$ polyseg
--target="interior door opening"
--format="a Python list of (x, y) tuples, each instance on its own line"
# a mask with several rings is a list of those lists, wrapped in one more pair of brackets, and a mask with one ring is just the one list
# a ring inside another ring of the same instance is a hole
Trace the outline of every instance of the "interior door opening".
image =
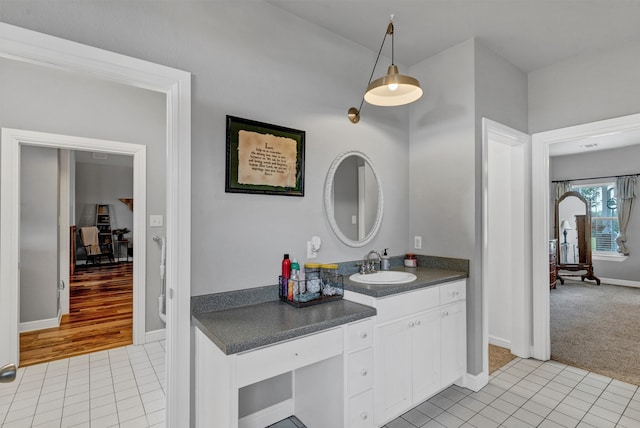
[(133, 243), (130, 235), (133, 229), (133, 156), (23, 145), (21, 149), (20, 225), (21, 235), (20, 303), (21, 307), (20, 338), (20, 367), (133, 344)]

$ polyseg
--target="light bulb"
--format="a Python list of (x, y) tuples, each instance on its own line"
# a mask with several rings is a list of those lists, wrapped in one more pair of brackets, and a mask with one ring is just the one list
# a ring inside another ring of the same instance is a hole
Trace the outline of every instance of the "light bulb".
[(388, 85), (388, 89), (391, 91), (393, 91), (397, 90), (398, 86), (398, 83), (391, 83)]

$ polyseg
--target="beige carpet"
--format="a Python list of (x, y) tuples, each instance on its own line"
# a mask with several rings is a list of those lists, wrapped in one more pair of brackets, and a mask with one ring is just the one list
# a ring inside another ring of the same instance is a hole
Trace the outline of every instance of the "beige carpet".
[(493, 373), (505, 365), (512, 360), (517, 357), (509, 352), (511, 351), (508, 349), (489, 344), (489, 374)]
[(566, 280), (564, 285), (559, 284), (555, 290), (551, 290), (550, 300), (551, 320), (551, 359), (640, 386), (640, 289), (602, 284), (601, 286), (586, 282)]

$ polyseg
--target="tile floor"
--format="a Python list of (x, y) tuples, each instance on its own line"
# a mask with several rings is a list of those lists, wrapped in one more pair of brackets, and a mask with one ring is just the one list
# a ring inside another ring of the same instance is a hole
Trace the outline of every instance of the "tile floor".
[[(490, 376), (490, 383), (477, 393), (456, 386), (452, 386), (387, 424), (384, 428), (440, 428), (444, 427), (481, 428), (525, 428), (534, 427), (557, 428), (640, 428), (640, 390), (636, 386), (552, 361), (544, 362), (517, 358)], [(165, 427), (165, 342), (155, 342), (141, 346), (130, 346), (19, 369), (16, 381), (10, 384), (0, 384), (0, 426), (4, 428), (25, 427)], [(303, 423), (293, 417), (273, 425), (272, 428), (304, 428)]]
[[(491, 375), (489, 384), (477, 393), (457, 386), (450, 387), (387, 424), (384, 428), (494, 428), (498, 427), (511, 428), (543, 427), (548, 428), (640, 428), (640, 392), (636, 386), (552, 361), (545, 362), (517, 358)], [(275, 428), (301, 428), (290, 418), (271, 426)]]
[(611, 428), (615, 427), (640, 428), (640, 392), (637, 386), (552, 361), (542, 362), (535, 360), (517, 358), (490, 376), (490, 383), (477, 393), (456, 386), (452, 386), (387, 424), (385, 428), (439, 428), (443, 427), (482, 428), (492, 428), (496, 427), (515, 428), (544, 427), (549, 428), (575, 427), (584, 428)]
[(96, 428), (105, 427), (165, 427), (165, 341), (160, 341), (138, 346), (129, 346), (22, 368), (18, 370), (16, 382), (0, 385), (0, 428), (37, 427), (41, 428), (86, 427)]

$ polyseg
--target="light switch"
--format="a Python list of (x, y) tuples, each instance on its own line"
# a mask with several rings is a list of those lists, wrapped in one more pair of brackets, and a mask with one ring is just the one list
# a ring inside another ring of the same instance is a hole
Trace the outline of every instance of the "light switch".
[(149, 218), (149, 226), (152, 227), (162, 227), (163, 225), (163, 216), (161, 215), (150, 215)]

